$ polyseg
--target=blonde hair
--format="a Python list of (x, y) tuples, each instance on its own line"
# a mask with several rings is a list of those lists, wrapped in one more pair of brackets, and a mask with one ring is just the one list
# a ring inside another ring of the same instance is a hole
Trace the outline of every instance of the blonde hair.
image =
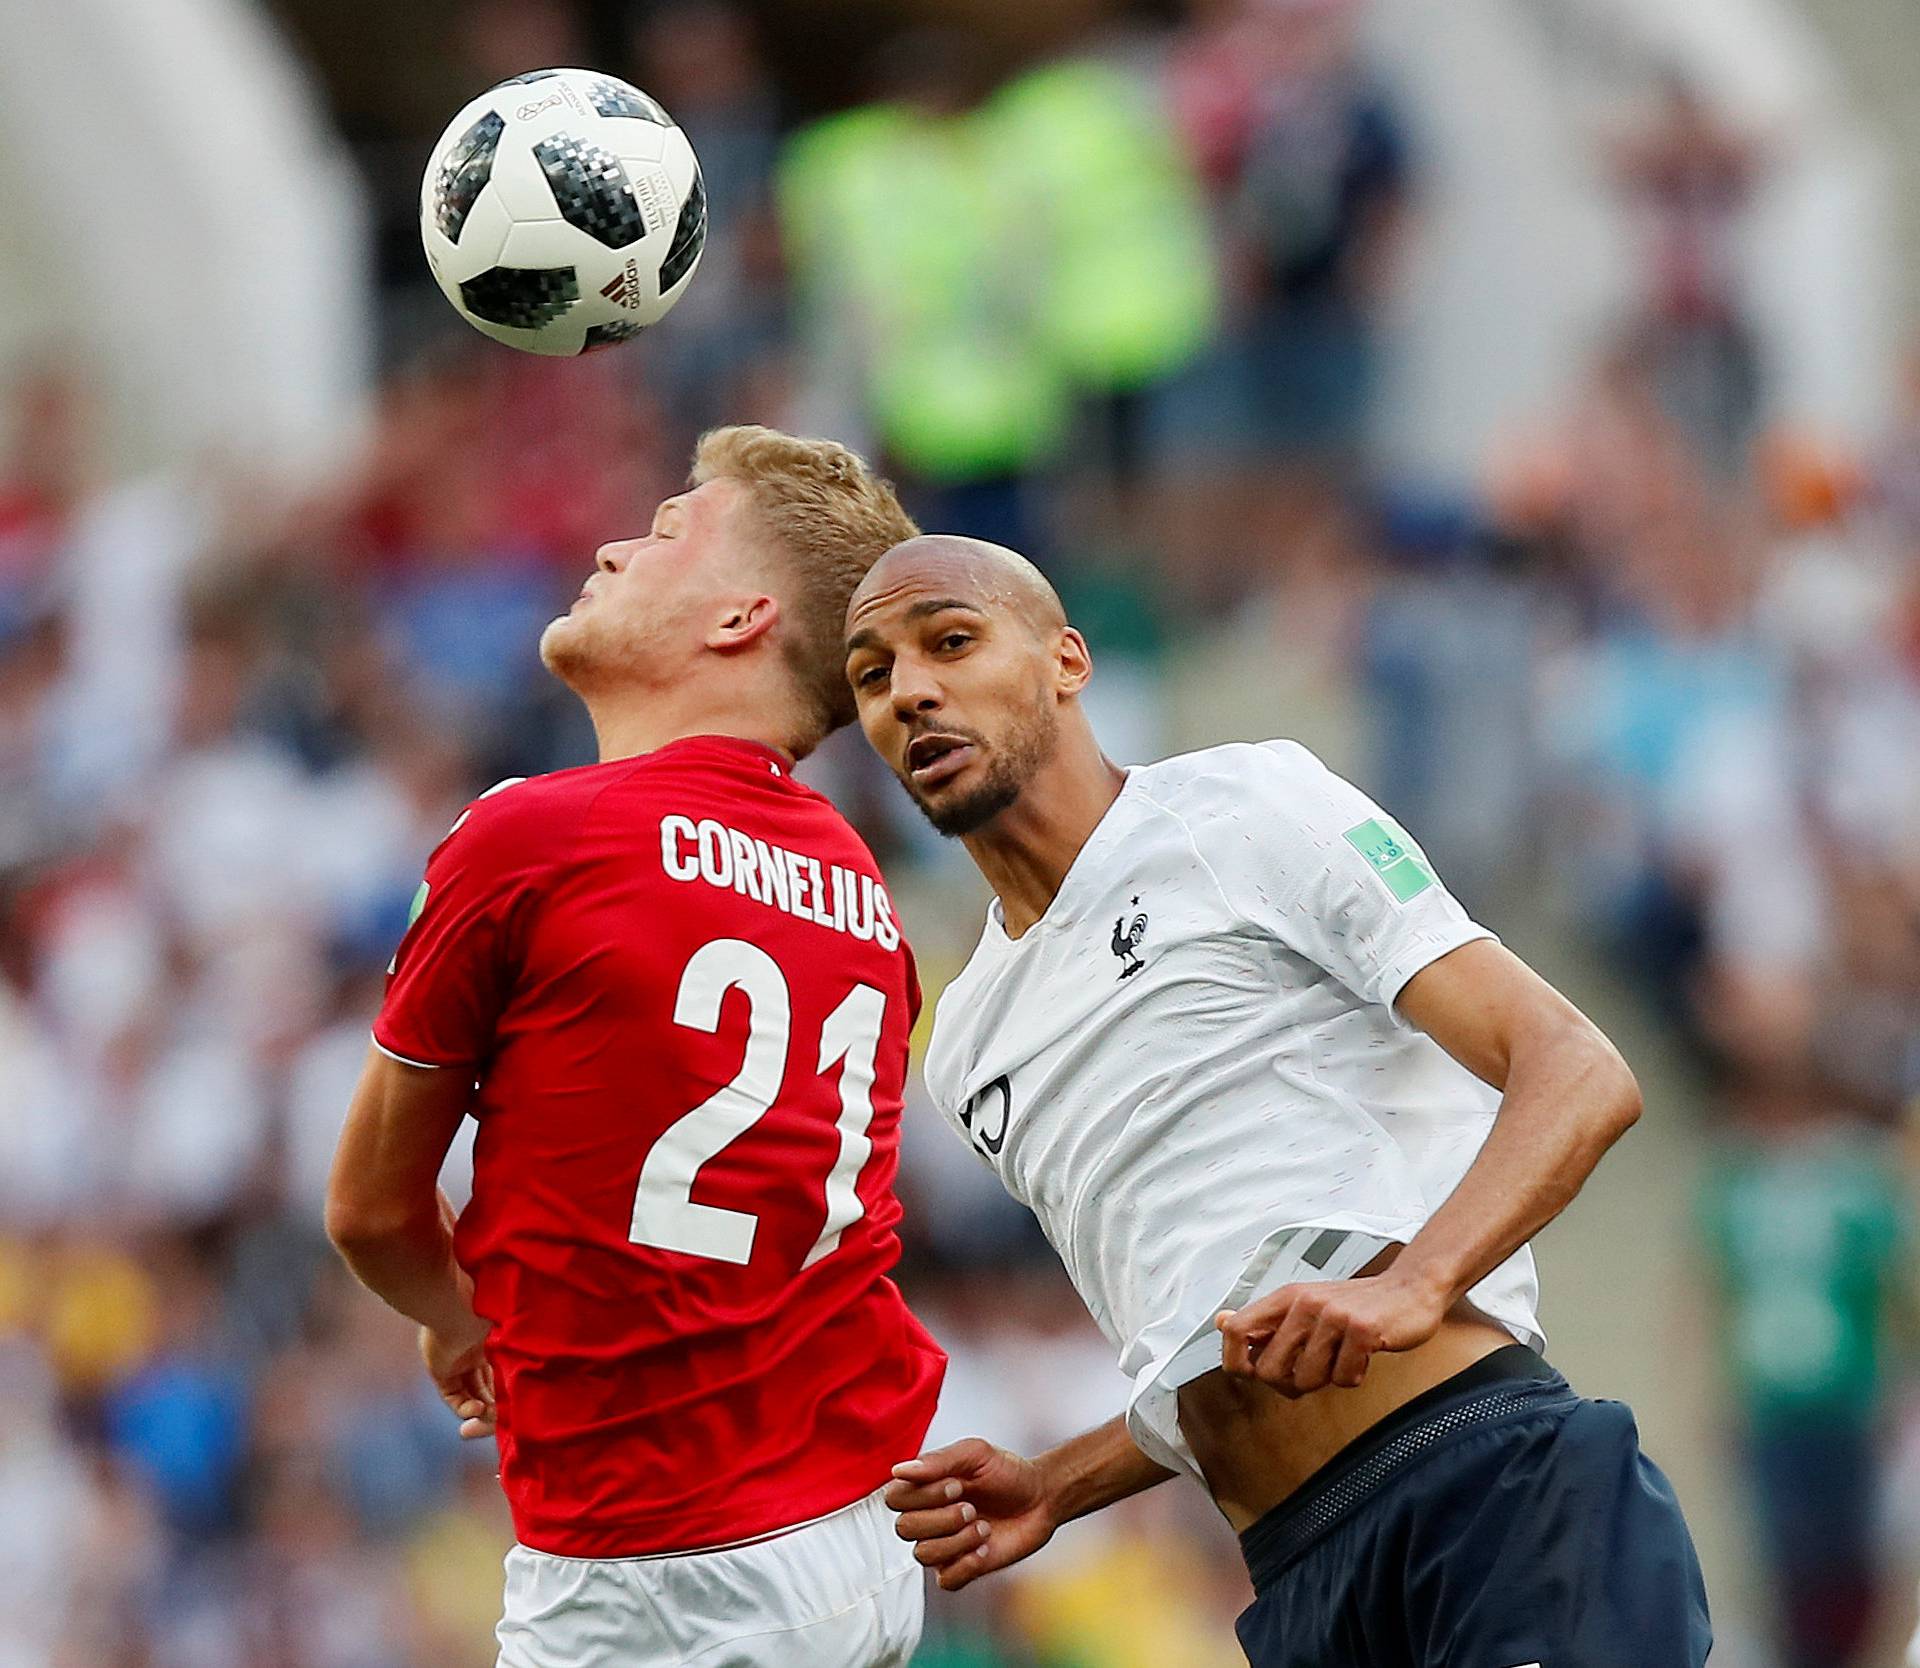
[(780, 643), (805, 705), (796, 725), (796, 751), (804, 753), (855, 717), (855, 704), (844, 674), (844, 634), (847, 603), (869, 569), (888, 549), (920, 531), (899, 503), (893, 487), (853, 451), (831, 440), (794, 436), (757, 425), (736, 425), (709, 430), (697, 444), (690, 480), (696, 487), (719, 477), (742, 482), (760, 522), (775, 538), (780, 575), (788, 581), (781, 598), (787, 616)]

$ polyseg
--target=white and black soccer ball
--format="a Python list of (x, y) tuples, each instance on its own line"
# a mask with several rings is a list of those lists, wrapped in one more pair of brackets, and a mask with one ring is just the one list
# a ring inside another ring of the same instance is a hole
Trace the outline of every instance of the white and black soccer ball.
[(435, 146), (422, 185), (421, 228), (428, 263), (443, 293), (471, 324), (499, 342), (534, 353), (571, 356), (630, 339), (672, 309), (698, 265), (707, 229), (706, 197), (698, 164), (686, 135), (654, 100), (624, 81), (589, 69), (549, 69), (514, 77), (472, 101), (456, 115)]

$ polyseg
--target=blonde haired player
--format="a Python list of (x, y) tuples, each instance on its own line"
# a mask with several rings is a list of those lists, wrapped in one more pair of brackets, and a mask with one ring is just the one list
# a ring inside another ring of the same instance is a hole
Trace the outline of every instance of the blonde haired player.
[[(912, 961), (873, 859), (831, 804), (793, 779), (792, 765), (853, 714), (839, 663), (846, 600), (875, 557), (914, 530), (889, 487), (843, 446), (741, 426), (703, 439), (688, 490), (659, 504), (647, 533), (603, 546), (576, 602), (541, 638), (544, 663), (587, 704), (600, 746), (598, 764), (502, 785), (472, 804), (430, 859), (334, 1163), (327, 1228), (356, 1275), (420, 1326), (427, 1368), (468, 1435), (495, 1433), (518, 1543), (508, 1556), (499, 1661), (508, 1667), (896, 1668), (910, 1658), (921, 1628), (922, 1582), (877, 1496), (892, 1463), (917, 1449), (931, 1416), (945, 1360), (890, 1283), (899, 1210), (892, 1192), (908, 1034), (920, 1001)], [(457, 1126), (476, 1118), (474, 1195), (454, 1225), (434, 1182)]]

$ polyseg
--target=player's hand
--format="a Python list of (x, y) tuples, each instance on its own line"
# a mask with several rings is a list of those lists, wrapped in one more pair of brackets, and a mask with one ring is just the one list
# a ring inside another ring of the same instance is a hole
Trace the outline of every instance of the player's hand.
[(1008, 1566), (1044, 1546), (1057, 1526), (1041, 1470), (1031, 1461), (974, 1437), (896, 1465), (883, 1501), (898, 1514), (896, 1533), (915, 1545), (916, 1560), (935, 1571), (941, 1589), (954, 1592), (979, 1577)]
[(495, 1399), (493, 1373), (483, 1351), (487, 1325), (476, 1318), (477, 1335), (447, 1336), (429, 1328), (421, 1328), (419, 1342), (422, 1358), (441, 1398), (460, 1420), (459, 1435), (465, 1439), (491, 1438), (495, 1433)]
[(1236, 1311), (1223, 1311), (1215, 1320), (1223, 1339), (1223, 1368), (1229, 1373), (1255, 1379), (1289, 1396), (1304, 1395), (1329, 1386), (1358, 1387), (1374, 1354), (1412, 1349), (1436, 1335), (1449, 1307), (1446, 1296), (1390, 1267), (1380, 1274), (1341, 1281), (1296, 1284), (1283, 1287)]

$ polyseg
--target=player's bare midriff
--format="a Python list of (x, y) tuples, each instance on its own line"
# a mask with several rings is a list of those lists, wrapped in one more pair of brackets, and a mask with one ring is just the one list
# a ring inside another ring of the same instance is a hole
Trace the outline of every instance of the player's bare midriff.
[[(1341, 1450), (1409, 1402), (1516, 1340), (1462, 1299), (1427, 1343), (1401, 1353), (1375, 1353), (1358, 1387), (1334, 1386), (1292, 1398), (1262, 1383), (1216, 1370), (1182, 1387), (1177, 1401), (1180, 1428), (1220, 1509), (1236, 1532), (1243, 1531), (1287, 1498)], [(1397, 1246), (1376, 1259), (1363, 1273), (1377, 1273), (1397, 1256)]]

